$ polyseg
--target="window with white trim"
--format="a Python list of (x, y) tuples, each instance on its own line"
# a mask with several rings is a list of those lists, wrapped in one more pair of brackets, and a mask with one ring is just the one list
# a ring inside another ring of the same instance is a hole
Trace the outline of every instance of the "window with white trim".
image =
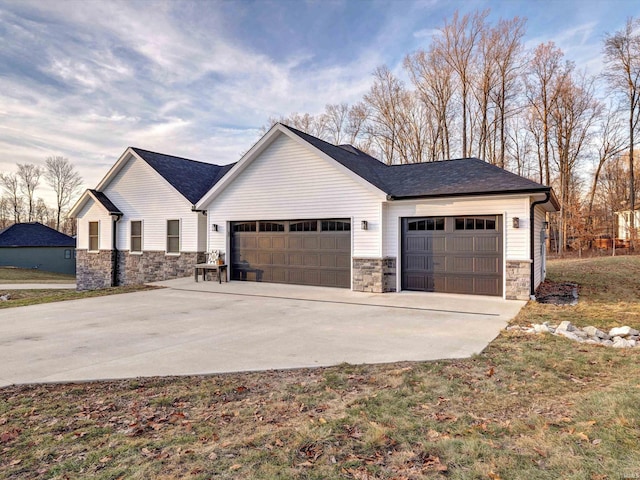
[(142, 253), (142, 221), (130, 221), (130, 252), (138, 253)]
[(95, 221), (96, 222), (88, 222), (88, 247), (89, 251), (99, 251), (99, 222)]
[(167, 220), (167, 247), (166, 252), (175, 254), (180, 252), (180, 220)]

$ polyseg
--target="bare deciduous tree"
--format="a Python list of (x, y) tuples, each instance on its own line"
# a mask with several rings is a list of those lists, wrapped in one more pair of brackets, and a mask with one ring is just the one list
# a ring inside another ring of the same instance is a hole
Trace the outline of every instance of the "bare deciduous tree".
[(18, 168), (17, 177), (18, 177), (21, 191), (26, 198), (27, 208), (27, 221), (31, 222), (34, 217), (36, 201), (35, 200), (35, 192), (40, 182), (40, 178), (42, 174), (42, 170), (40, 167), (33, 164), (17, 164)]
[(16, 174), (7, 173), (5, 174), (0, 174), (0, 183), (7, 193), (7, 197), (6, 197), (13, 215), (13, 221), (16, 223), (20, 223), (22, 219), (23, 207), (23, 199), (20, 193), (20, 182)]
[[(633, 212), (635, 211), (636, 197), (634, 164), (635, 152), (635, 136), (640, 118), (640, 19), (629, 18), (625, 26), (622, 30), (606, 36), (604, 44), (604, 51), (607, 68), (605, 75), (612, 89), (622, 94), (625, 100), (625, 109), (627, 113), (629, 161), (629, 209)], [(634, 215), (631, 215), (631, 245), (633, 249), (635, 238), (635, 222)]]
[(60, 231), (61, 219), (64, 211), (68, 206), (73, 198), (78, 192), (82, 184), (82, 179), (68, 159), (61, 156), (53, 156), (46, 159), (44, 176), (47, 182), (54, 191), (56, 198), (56, 217), (55, 228)]

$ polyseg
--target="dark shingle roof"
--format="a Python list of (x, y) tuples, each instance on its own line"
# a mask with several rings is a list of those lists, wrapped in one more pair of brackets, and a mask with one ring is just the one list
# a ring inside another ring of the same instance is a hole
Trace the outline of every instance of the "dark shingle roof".
[(15, 224), (1, 231), (0, 232), (0, 247), (75, 247), (76, 243), (75, 239), (63, 233), (37, 222), (31, 222), (29, 223), (21, 223)]
[(130, 147), (134, 151), (175, 188), (180, 193), (194, 205), (197, 201), (234, 165), (229, 165), (221, 166), (149, 151), (138, 148)]
[(389, 166), (350, 145), (336, 146), (291, 127), (282, 125), (335, 160), (384, 192), (392, 198), (430, 197), (498, 193), (549, 191), (548, 187), (512, 173), (476, 158), (470, 158), (422, 163), (395, 165)]
[(108, 212), (110, 214), (118, 215), (122, 215), (122, 213), (103, 192), (100, 192), (96, 190), (91, 189), (90, 191), (93, 195), (102, 205)]

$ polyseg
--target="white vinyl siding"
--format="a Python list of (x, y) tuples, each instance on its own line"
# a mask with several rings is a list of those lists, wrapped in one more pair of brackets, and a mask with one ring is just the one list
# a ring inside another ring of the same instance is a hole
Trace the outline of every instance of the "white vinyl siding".
[(536, 206), (534, 210), (534, 262), (533, 266), (534, 270), (534, 289), (538, 287), (545, 277), (543, 257), (544, 249), (546, 248), (545, 241), (545, 230), (543, 224), (546, 220), (546, 212), (542, 206)]
[[(228, 221), (323, 219), (327, 218), (349, 218), (352, 222), (352, 255), (356, 257), (381, 257), (381, 211), (380, 200), (371, 189), (367, 188), (341, 169), (333, 160), (326, 160), (282, 133), (235, 179), (208, 205), (207, 228), (209, 241), (208, 250), (221, 250), (226, 252), (228, 247)], [(361, 220), (368, 221), (368, 231), (361, 230)], [(213, 231), (212, 224), (218, 224), (218, 231)]]
[(198, 251), (198, 217), (203, 215), (191, 211), (192, 205), (162, 177), (145, 162), (132, 155), (123, 167), (103, 191), (122, 212), (124, 217), (118, 222), (118, 248), (124, 250), (130, 248), (130, 220), (144, 220), (144, 251), (166, 251), (167, 245), (167, 219), (179, 219), (181, 226), (181, 235), (180, 250), (186, 252), (193, 252)]
[(77, 235), (77, 244), (76, 248), (80, 250), (89, 250), (89, 222), (98, 222), (99, 236), (99, 250), (107, 250), (111, 249), (112, 237), (112, 221), (111, 217), (101, 205), (96, 204), (93, 200), (89, 200), (84, 207), (78, 216)]

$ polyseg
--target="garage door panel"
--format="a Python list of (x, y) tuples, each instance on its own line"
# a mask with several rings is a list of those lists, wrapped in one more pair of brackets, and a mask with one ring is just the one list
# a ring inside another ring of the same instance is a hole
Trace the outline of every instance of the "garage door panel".
[[(231, 243), (231, 273), (233, 279), (309, 285), (317, 285), (349, 288), (351, 279), (351, 231), (334, 231), (335, 226), (341, 223), (350, 223), (350, 220), (336, 221), (305, 221), (303, 222), (280, 221), (276, 223), (284, 227), (276, 231), (243, 231), (240, 226), (236, 232), (232, 222), (231, 227), (232, 234)], [(259, 221), (260, 226), (273, 223)], [(290, 226), (293, 222), (297, 224), (292, 231)], [(312, 230), (316, 227), (322, 231)], [(299, 232), (300, 227), (306, 229)]]
[[(436, 217), (427, 217), (403, 219), (402, 240), (402, 288), (412, 290), (491, 295), (502, 295), (502, 216), (495, 216), (479, 217), (444, 217), (444, 228), (428, 230), (429, 226), (436, 225)], [(424, 225), (423, 231), (418, 229), (415, 225)], [(413, 228), (409, 230), (409, 220), (413, 223)]]
[(321, 237), (320, 238), (320, 249), (323, 250), (336, 250), (336, 238), (333, 236), (323, 236)]
[(479, 252), (496, 252), (498, 248), (499, 242), (497, 238), (493, 237), (494, 238), (488, 237), (475, 237), (474, 251)]

